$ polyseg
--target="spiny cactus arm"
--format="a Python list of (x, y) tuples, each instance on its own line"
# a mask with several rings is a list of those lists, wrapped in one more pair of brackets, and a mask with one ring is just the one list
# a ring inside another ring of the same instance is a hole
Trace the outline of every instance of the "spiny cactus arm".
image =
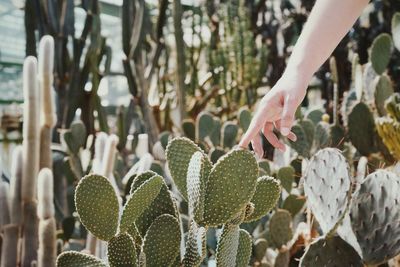
[[(171, 175), (179, 191), (186, 200), (188, 199), (187, 190), (187, 176), (188, 166), (191, 158), (194, 153), (198, 151), (203, 152), (195, 143), (188, 139), (183, 137), (175, 138), (169, 142), (166, 150), (167, 160)], [(208, 160), (205, 162), (211, 166), (211, 164)]]
[(236, 256), (238, 252), (240, 234), (240, 230), (238, 225), (224, 225), (221, 235), (218, 241), (218, 243), (216, 255), (216, 259), (217, 267), (226, 267), (235, 266), (236, 262)]
[(127, 266), (134, 267), (138, 266), (136, 251), (133, 238), (129, 234), (123, 233), (125, 234), (120, 234), (114, 237), (109, 241), (108, 246), (107, 252), (108, 260), (110, 264), (110, 267), (122, 267)]
[(278, 181), (271, 177), (264, 176), (259, 178), (258, 178), (255, 192), (251, 200), (254, 205), (254, 210), (249, 216), (245, 218), (245, 222), (249, 222), (257, 220), (263, 217), (273, 209), (277, 203), (279, 199), (281, 191), (281, 187)]
[(6, 182), (2, 181), (0, 181), (0, 206), (1, 210), (0, 217), (0, 229), (4, 228), (2, 227), (9, 224), (10, 224), (10, 212), (8, 203), (9, 199), (9, 186)]
[(75, 203), (78, 214), (82, 223), (93, 235), (102, 240), (108, 241), (115, 236), (118, 227), (119, 205), (114, 189), (106, 177), (96, 175), (87, 175), (80, 180), (75, 192)]
[(116, 135), (110, 135), (107, 140), (106, 144), (102, 161), (102, 165), (101, 174), (107, 177), (111, 177), (114, 167), (115, 161), (115, 157), (117, 152), (118, 136)]
[(40, 111), (40, 93), (38, 88), (37, 75), (37, 59), (31, 56), (25, 59), (23, 69), (24, 106), (24, 112), (23, 119), (24, 123), (23, 128), (23, 169), (22, 192), (22, 201), (32, 201), (36, 199), (36, 181), (39, 168), (39, 151), (40, 129), (39, 125)]
[(237, 215), (239, 211), (243, 210), (247, 204), (252, 198), (256, 188), (256, 184), (258, 173), (258, 164), (253, 154), (247, 150), (238, 149), (230, 152), (219, 159), (212, 169), (207, 182), (204, 206), (204, 220), (200, 223), (201, 225), (216, 226), (221, 225), (227, 222)]
[(292, 218), (289, 212), (288, 211), (279, 209), (280, 210), (275, 211), (275, 212), (271, 218), (269, 224), (269, 232), (272, 240), (274, 244), (278, 249), (285, 245), (291, 240), (293, 235), (292, 224)]
[(46, 219), (53, 218), (55, 213), (54, 206), (54, 200), (53, 191), (54, 193), (53, 184), (53, 174), (51, 170), (47, 168), (43, 168), (39, 173), (38, 178), (38, 216), (41, 221)]
[(333, 237), (328, 239), (323, 237), (316, 240), (309, 246), (300, 261), (300, 267), (316, 267), (329, 266), (333, 263), (337, 266), (347, 266), (360, 267), (364, 266), (360, 257), (356, 251), (347, 243), (338, 236)]
[(0, 265), (1, 267), (6, 266), (4, 267), (11, 266), (18, 266), (18, 262), (19, 252), (18, 248), (19, 234), (19, 225), (14, 224), (10, 224), (2, 227), (3, 234), (2, 238), (1, 255), (1, 260)]
[(42, 117), (43, 119), (42, 124), (50, 128), (53, 128), (56, 122), (55, 105), (54, 100), (54, 96), (52, 87), (53, 83), (53, 77), (54, 55), (54, 41), (53, 37), (49, 35), (46, 35), (41, 38), (39, 45), (38, 72), (39, 83), (41, 88), (42, 106)]
[(57, 251), (56, 246), (56, 222), (54, 217), (51, 217), (47, 219), (41, 219), (39, 222), (39, 245), (38, 254), (37, 267), (52, 267), (56, 266)]
[(193, 217), (195, 221), (199, 222), (203, 220), (204, 211), (204, 207), (205, 187), (207, 182), (207, 178), (211, 170), (211, 166), (206, 163), (207, 159), (201, 152), (195, 152), (191, 158), (188, 168), (187, 179), (187, 187), (189, 202), (188, 200), (189, 208), (189, 215)]
[(351, 227), (360, 246), (364, 262), (369, 265), (377, 265), (384, 262), (400, 253), (400, 229), (397, 224), (400, 220), (400, 210), (398, 209), (400, 184), (400, 177), (394, 173), (384, 170), (378, 170), (365, 178), (358, 191), (354, 192), (352, 203), (350, 209), (350, 215)]
[(123, 209), (120, 226), (120, 232), (125, 233), (130, 227), (137, 219), (149, 206), (154, 200), (158, 195), (160, 191), (163, 184), (163, 177), (156, 175), (155, 176), (146, 181), (137, 188), (128, 199)]
[[(349, 175), (349, 168), (346, 160), (339, 150), (332, 148), (325, 148), (313, 156), (309, 164), (304, 177), (304, 190), (307, 197), (308, 204), (311, 209), (321, 228), (324, 233), (327, 233), (334, 229), (339, 225), (347, 210), (349, 203), (351, 191), (351, 179)], [(331, 193), (335, 191), (335, 195)]]
[(39, 169), (46, 168), (52, 168), (52, 157), (51, 144), (52, 132), (52, 128), (49, 127), (45, 125), (44, 124), (41, 128), (40, 133), (40, 154)]
[(181, 238), (181, 233), (179, 223), (177, 219), (173, 216), (166, 214), (158, 217), (152, 224), (148, 230), (144, 238), (143, 242), (142, 251), (144, 252), (146, 259), (146, 266), (170, 266), (174, 262), (176, 258), (179, 254)]
[(207, 229), (203, 227), (199, 227), (196, 222), (192, 221), (190, 227), (187, 238), (186, 247), (184, 257), (181, 264), (185, 267), (199, 267), (206, 255), (206, 235)]
[(236, 262), (235, 266), (238, 267), (247, 267), (249, 263), (251, 257), (252, 251), (252, 240), (251, 235), (245, 230), (240, 228), (239, 233), (239, 238), (238, 251), (236, 257)]
[(108, 267), (106, 263), (99, 259), (91, 255), (88, 255), (80, 252), (72, 251), (68, 251), (62, 253), (58, 256), (56, 266), (59, 267)]
[(12, 156), (11, 169), (10, 192), (9, 200), (10, 210), (10, 223), (13, 224), (20, 225), (22, 222), (22, 209), (21, 188), (22, 184), (23, 152), (22, 146), (17, 146), (14, 150)]

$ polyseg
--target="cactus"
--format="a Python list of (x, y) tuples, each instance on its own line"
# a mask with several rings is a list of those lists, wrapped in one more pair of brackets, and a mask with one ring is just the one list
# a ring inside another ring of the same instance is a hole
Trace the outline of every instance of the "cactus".
[(222, 233), (219, 240), (217, 250), (216, 258), (217, 266), (223, 267), (236, 266), (236, 255), (238, 255), (239, 241), (240, 234), (240, 230), (238, 225), (225, 225), (222, 230)]
[(400, 41), (399, 37), (400, 31), (400, 13), (398, 12), (397, 12), (393, 15), (391, 23), (391, 27), (393, 39), (393, 43), (395, 48), (399, 51), (400, 51)]
[(310, 136), (309, 134), (308, 136), (305, 130), (300, 124), (296, 123), (295, 123), (291, 129), (293, 133), (297, 136), (297, 138), (296, 142), (290, 142), (291, 146), (299, 155), (307, 158), (310, 156), (310, 152), (312, 145), (313, 144), (309, 142)]
[(308, 247), (300, 261), (300, 267), (308, 267), (331, 266), (347, 266), (360, 267), (364, 266), (360, 257), (354, 249), (347, 243), (338, 236), (334, 236), (330, 238), (325, 238), (323, 237), (316, 240)]
[(149, 228), (144, 238), (143, 243), (143, 251), (145, 258), (146, 266), (152, 267), (161, 266), (170, 266), (175, 260), (179, 253), (181, 239), (181, 233), (178, 220), (173, 216), (165, 214), (158, 217), (152, 224)]
[(268, 242), (267, 240), (263, 238), (258, 238), (254, 243), (253, 247), (253, 251), (254, 259), (258, 262), (262, 262), (263, 259), (266, 253), (266, 251), (268, 247)]
[[(351, 188), (351, 180), (349, 174), (349, 168), (345, 159), (337, 149), (327, 148), (320, 151), (312, 157), (309, 164), (304, 177), (304, 191), (308, 201), (308, 205), (319, 223), (323, 232), (326, 233), (337, 227), (346, 212), (349, 204)], [(332, 192), (337, 192), (334, 194), (330, 193)]]
[(279, 249), (280, 248), (284, 245), (285, 245), (291, 240), (293, 235), (292, 226), (292, 218), (289, 212), (285, 210), (280, 209), (275, 212), (271, 218), (269, 224), (269, 231), (272, 243)]
[(190, 225), (190, 229), (189, 229), (186, 243), (186, 247), (184, 257), (181, 264), (185, 267), (199, 267), (206, 255), (206, 228), (197, 226), (196, 222), (192, 221)]
[(283, 167), (278, 170), (277, 177), (280, 181), (283, 188), (290, 194), (294, 180), (294, 175), (295, 171), (293, 167), (289, 166), (287, 167)]
[(303, 208), (306, 201), (304, 197), (292, 194), (285, 198), (282, 208), (290, 212), (291, 216), (293, 217), (300, 212)]
[(236, 143), (236, 141), (238, 133), (238, 126), (233, 122), (228, 121), (223, 124), (221, 132), (221, 145), (225, 148), (232, 148)]
[(8, 203), (9, 195), (9, 186), (6, 182), (0, 181), (0, 207), (2, 211), (0, 215), (0, 232), (4, 226), (10, 224), (10, 212)]
[(52, 168), (52, 163), (51, 148), (50, 148), (52, 136), (52, 130), (56, 123), (55, 102), (54, 104), (53, 79), (54, 51), (54, 42), (53, 37), (46, 35), (41, 38), (39, 46), (38, 71), (39, 71), (38, 75), (41, 95), (41, 106), (42, 104), (41, 117), (40, 144), (40, 169), (45, 167)]
[(244, 132), (247, 131), (247, 130), (250, 125), (251, 119), (252, 119), (252, 115), (248, 108), (247, 107), (243, 107), (239, 109), (237, 117), (239, 125)]
[(22, 266), (27, 267), (31, 265), (31, 262), (37, 259), (37, 249), (38, 245), (36, 207), (36, 199), (37, 175), (39, 171), (40, 143), (40, 131), (38, 118), (40, 118), (40, 93), (38, 88), (37, 75), (37, 59), (31, 56), (26, 58), (24, 62), (23, 73), (24, 100), (23, 151), (23, 175), (21, 193), (23, 209), (24, 224), (23, 231), (22, 256)]
[(183, 119), (181, 126), (184, 136), (194, 141), (195, 139), (196, 141), (196, 126), (193, 120), (189, 119), (185, 119), (184, 121)]
[(384, 116), (386, 115), (385, 102), (394, 92), (392, 81), (391, 81), (389, 76), (385, 74), (382, 75), (377, 77), (374, 82), (375, 84), (375, 105), (380, 116)]
[(54, 193), (53, 184), (53, 175), (50, 169), (44, 168), (39, 172), (38, 181), (38, 209), (37, 209), (39, 221), (39, 244), (37, 266), (39, 267), (50, 266), (55, 266), (56, 262), (56, 222), (54, 216), (55, 213), (53, 201), (54, 203), (53, 191)]
[(393, 44), (392, 39), (390, 35), (386, 33), (382, 33), (375, 38), (371, 46), (370, 56), (370, 60), (373, 68), (378, 75), (380, 75), (384, 72), (388, 65), (390, 60), (391, 55), (393, 48)]
[(214, 128), (214, 119), (212, 115), (210, 113), (203, 111), (204, 112), (199, 113), (196, 120), (196, 140), (199, 140), (197, 141), (203, 140), (207, 137), (213, 132)]
[(252, 240), (251, 236), (246, 230), (240, 229), (239, 232), (239, 239), (238, 252), (236, 256), (236, 261), (235, 266), (240, 267), (246, 267), (248, 266), (252, 251)]
[(106, 263), (101, 260), (97, 259), (96, 257), (78, 252), (73, 251), (69, 251), (61, 254), (60, 255), (57, 259), (57, 267), (107, 267)]
[(129, 266), (134, 267), (138, 266), (137, 263), (137, 257), (135, 249), (134, 242), (132, 238), (129, 234), (123, 233), (125, 234), (120, 234), (112, 238), (109, 243), (108, 247), (108, 251), (107, 253), (109, 262), (111, 267), (118, 267)]

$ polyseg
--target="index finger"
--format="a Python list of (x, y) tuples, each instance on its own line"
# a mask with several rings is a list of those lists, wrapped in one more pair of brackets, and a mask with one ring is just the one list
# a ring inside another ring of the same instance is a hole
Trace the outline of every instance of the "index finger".
[(258, 134), (262, 128), (265, 123), (266, 120), (264, 116), (260, 116), (263, 114), (262, 110), (257, 110), (257, 111), (250, 124), (248, 129), (244, 135), (243, 136), (239, 143), (239, 146), (243, 148), (247, 148), (250, 142), (256, 137), (258, 138)]

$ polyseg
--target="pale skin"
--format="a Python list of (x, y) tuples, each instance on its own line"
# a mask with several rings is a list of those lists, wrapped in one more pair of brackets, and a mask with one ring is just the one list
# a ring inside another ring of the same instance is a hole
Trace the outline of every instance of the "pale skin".
[(355, 22), (369, 2), (368, 0), (317, 0), (304, 27), (302, 32), (297, 41), (287, 65), (285, 72), (279, 80), (273, 87), (261, 100), (255, 112), (249, 128), (243, 136), (239, 144), (240, 147), (247, 148), (251, 141), (255, 153), (261, 158), (263, 154), (263, 150), (259, 133), (262, 132), (268, 141), (276, 148), (282, 151), (285, 151), (285, 146), (273, 132), (275, 128), (284, 136), (295, 142), (297, 138), (291, 130), (294, 122), (294, 118), (296, 110), (303, 100), (306, 94), (307, 87), (313, 75), (331, 54), (340, 41), (346, 34)]

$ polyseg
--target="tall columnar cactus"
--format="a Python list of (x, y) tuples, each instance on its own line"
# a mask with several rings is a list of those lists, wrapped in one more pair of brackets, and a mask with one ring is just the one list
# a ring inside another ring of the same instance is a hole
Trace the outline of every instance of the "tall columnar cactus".
[(38, 206), (39, 228), (39, 244), (37, 266), (40, 267), (50, 267), (55, 266), (56, 262), (56, 221), (54, 216), (55, 212), (54, 206), (53, 187), (53, 175), (51, 170), (47, 168), (43, 168), (39, 173), (38, 180)]
[[(19, 146), (14, 149), (12, 157), (11, 175), (9, 197), (8, 201), (9, 209), (9, 224), (3, 226), (3, 241), (2, 245), (1, 258), (1, 262), (0, 267), (6, 267), (17, 266), (17, 264), (19, 253), (18, 243), (19, 241), (20, 227), (22, 223), (22, 209), (21, 194), (22, 172), (22, 148), (23, 147)], [(6, 214), (5, 208), (2, 214)]]
[(53, 87), (53, 76), (54, 54), (54, 40), (49, 34), (41, 38), (39, 46), (38, 71), (38, 77), (41, 95), (41, 122), (40, 145), (40, 169), (45, 167), (52, 168), (52, 163), (51, 148), (50, 148), (52, 137), (52, 130), (56, 123), (56, 118)]
[(30, 56), (25, 59), (23, 70), (24, 103), (23, 148), (23, 171), (22, 188), (23, 216), (24, 220), (22, 250), (22, 266), (27, 267), (31, 267), (31, 262), (37, 259), (38, 237), (37, 228), (38, 230), (38, 223), (36, 209), (36, 199), (37, 177), (39, 169), (40, 145), (40, 128), (39, 124), (40, 112), (40, 95), (37, 78), (37, 62), (36, 58)]

